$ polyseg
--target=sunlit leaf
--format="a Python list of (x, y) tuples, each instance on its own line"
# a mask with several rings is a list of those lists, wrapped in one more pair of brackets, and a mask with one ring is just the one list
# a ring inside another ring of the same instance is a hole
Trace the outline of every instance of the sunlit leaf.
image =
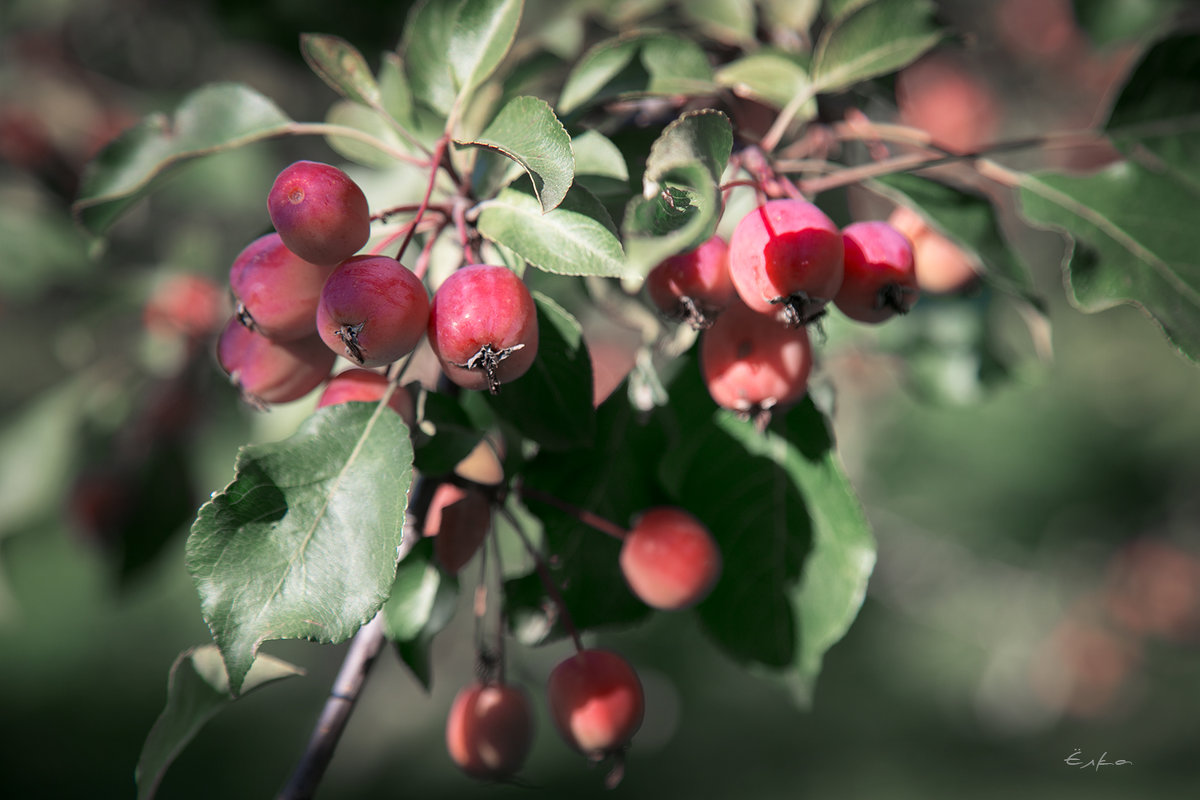
[(709, 109), (685, 114), (668, 126), (652, 146), (643, 180), (644, 194), (629, 203), (623, 225), (626, 255), (631, 271), (644, 275), (665, 257), (697, 246), (712, 235), (720, 219), (721, 203), (718, 185), (732, 149), (732, 127), (724, 114)]
[(187, 544), (187, 565), (200, 594), (203, 614), (224, 657), (233, 693), (237, 694), (263, 640), (302, 637), (321, 642), (346, 641), (381, 608), (392, 586), (411, 476), (412, 451), (407, 428), (398, 416), (377, 405), (353, 403), (319, 409), (293, 436), (283, 442), (243, 447), (237, 458), (235, 481), (202, 507)]
[(364, 57), (351, 43), (337, 36), (322, 34), (301, 34), (300, 47), (303, 58), (313, 71), (334, 90), (351, 100), (373, 107), (381, 105), (382, 99), (380, 89)]
[(1159, 323), (1172, 343), (1193, 362), (1200, 358), (1200, 229), (1179, 210), (1196, 208), (1200, 201), (1200, 191), (1167, 173), (1154, 172), (1128, 161), (1083, 178), (1046, 173), (1025, 175), (1020, 180), (1021, 213), (1033, 224), (1061, 229), (1075, 240), (1064, 263), (1072, 299), (1084, 311), (1095, 312), (1126, 302), (1142, 307)]
[(732, 89), (736, 94), (753, 98), (781, 109), (797, 96), (803, 93), (811, 98), (799, 114), (800, 119), (810, 119), (816, 116), (816, 99), (812, 95), (812, 83), (806, 70), (793, 59), (782, 53), (767, 51), (759, 51), (729, 63), (717, 72), (716, 78), (719, 83)]
[(510, 187), (505, 189), (492, 201), (486, 203), (479, 214), (478, 229), (483, 236), (510, 249), (530, 264), (548, 272), (565, 275), (595, 275), (605, 277), (619, 277), (625, 272), (624, 255), (609, 214), (596, 198), (582, 187), (573, 186), (558, 207), (544, 214), (540, 203), (531, 191)]
[(457, 94), (449, 58), (449, 45), (459, 3), (442, 0), (424, 0), (414, 5), (407, 19), (399, 51), (405, 67), (413, 97), (427, 107), (439, 113), (443, 118), (449, 115)]
[(680, 10), (684, 17), (695, 24), (709, 36), (719, 41), (736, 45), (744, 45), (754, 42), (756, 23), (755, 4), (753, 0), (691, 0), (680, 4)]
[(162, 114), (152, 115), (113, 141), (84, 170), (78, 197), (73, 206), (74, 214), (86, 230), (95, 235), (103, 234), (131, 205), (154, 188), (158, 180), (171, 168), (198, 157), (238, 147), (288, 132), (293, 123), (271, 100), (242, 84), (225, 83), (206, 86), (186, 96), (172, 118)]
[[(147, 800), (154, 797), (168, 767), (207, 722), (235, 699), (231, 692), (220, 653), (212, 644), (184, 651), (175, 661), (169, 673), (166, 705), (147, 736), (135, 772), (138, 800)], [(263, 656), (252, 666), (241, 687), (242, 694), (282, 679), (305, 674), (301, 668), (269, 656)]]
[(459, 6), (448, 43), (448, 55), (460, 96), (465, 95), (481, 83), (499, 66), (513, 42), (524, 6), (523, 0), (463, 0)]
[(624, 35), (598, 43), (583, 55), (567, 77), (559, 100), (558, 109), (561, 114), (568, 114), (587, 104), (625, 95), (656, 94), (700, 94), (714, 90), (716, 86), (707, 56), (695, 42), (675, 34), (638, 32)]
[(504, 106), (483, 132), (473, 140), (458, 143), (487, 148), (507, 156), (523, 168), (531, 180), (534, 192), (544, 211), (548, 211), (561, 203), (571, 185), (575, 169), (571, 139), (549, 105), (539, 98), (524, 96), (515, 98)]
[(812, 69), (812, 79), (817, 93), (836, 92), (869, 78), (893, 72), (913, 61), (939, 41), (942, 35), (933, 20), (934, 4), (929, 0), (876, 0), (825, 27), (815, 50)]

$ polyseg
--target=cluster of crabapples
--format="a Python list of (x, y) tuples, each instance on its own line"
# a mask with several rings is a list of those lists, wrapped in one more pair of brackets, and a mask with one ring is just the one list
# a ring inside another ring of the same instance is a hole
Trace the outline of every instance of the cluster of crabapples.
[[(268, 194), (268, 211), (275, 230), (249, 243), (235, 259), (229, 274), (236, 311), (219, 336), (218, 361), (247, 400), (257, 405), (295, 401), (329, 380), (319, 405), (351, 400), (378, 400), (389, 385), (386, 376), (376, 371), (410, 355), (425, 335), (447, 378), (464, 388), (498, 390), (500, 385), (525, 373), (537, 355), (538, 335), (534, 301), (524, 283), (508, 268), (480, 264), (464, 266), (445, 279), (431, 299), (421, 278), (397, 260), (384, 255), (359, 253), (370, 237), (370, 211), (363, 190), (342, 170), (326, 164), (300, 160), (281, 171)], [(398, 386), (392, 400), (411, 424), (413, 403)], [(337, 355), (358, 365), (330, 379)]]
[(841, 229), (816, 205), (803, 199), (785, 198), (766, 201), (737, 222), (728, 241), (715, 235), (696, 249), (669, 258), (650, 271), (646, 283), (649, 297), (665, 316), (701, 328), (700, 363), (708, 389), (716, 404), (753, 418), (797, 401), (805, 395), (813, 360), (807, 325), (823, 316), (830, 303), (849, 319), (876, 324), (908, 311), (920, 296), (912, 241), (890, 221), (858, 221)]
[[(446, 378), (464, 389), (495, 392), (530, 369), (538, 350), (536, 307), (526, 284), (507, 267), (476, 264), (462, 266), (444, 279), (430, 298), (422, 279), (394, 258), (359, 254), (369, 239), (371, 216), (364, 193), (346, 173), (330, 165), (301, 160), (281, 171), (269, 193), (268, 209), (275, 231), (253, 241), (236, 257), (229, 273), (235, 311), (217, 340), (217, 360), (246, 400), (257, 407), (297, 400), (325, 384), (317, 407), (352, 401), (379, 402), (390, 389), (388, 406), (413, 426), (416, 408), (411, 395), (381, 370), (410, 354), (425, 336)], [(641, 724), (645, 702), (638, 674), (623, 657), (611, 651), (584, 647), (577, 642), (577, 652), (553, 669), (546, 687), (550, 713), (561, 736), (576, 750), (593, 759), (619, 756)], [(643, 512), (628, 531), (611, 524), (603, 529), (623, 539), (618, 562), (630, 590), (648, 605), (665, 610), (689, 608), (705, 598), (719, 577), (723, 562), (714, 537), (700, 521), (682, 509), (660, 506)], [(449, 712), (445, 738), (452, 758), (467, 775), (492, 780), (510, 777), (522, 767), (533, 741), (533, 715), (527, 693), (491, 674), (459, 692)], [(433, 539), (436, 559), (443, 570), (456, 575), (482, 546), (490, 527), (497, 480), (483, 479), (464, 462), (456, 480), (439, 483), (424, 515), (421, 534)], [(332, 375), (338, 355), (357, 365)]]

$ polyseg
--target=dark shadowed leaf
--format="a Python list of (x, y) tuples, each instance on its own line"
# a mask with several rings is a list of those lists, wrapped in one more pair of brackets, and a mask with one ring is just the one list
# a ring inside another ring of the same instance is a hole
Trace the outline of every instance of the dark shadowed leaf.
[(1176, 14), (1189, 5), (1189, 0), (1073, 0), (1072, 4), (1075, 18), (1081, 28), (1086, 32), (1088, 40), (1097, 47), (1103, 48), (1118, 42), (1142, 39), (1147, 36), (1165, 29)]
[(151, 115), (108, 145), (88, 166), (83, 175), (79, 195), (73, 206), (74, 215), (86, 230), (95, 235), (103, 235), (126, 209), (151, 190), (159, 179), (171, 168), (198, 157), (238, 147), (287, 132), (293, 123), (271, 100), (244, 85), (225, 83), (206, 86), (186, 96), (172, 117), (162, 114)]
[(364, 57), (354, 46), (344, 39), (330, 34), (301, 34), (300, 47), (302, 56), (311, 69), (334, 90), (348, 99), (373, 107), (379, 107), (382, 101), (380, 89)]
[(594, 413), (592, 402), (592, 373), (590, 360), (579, 323), (564, 309), (544, 294), (534, 292), (538, 313), (539, 339), (537, 357), (528, 372), (518, 379), (501, 387), (499, 394), (489, 397), (489, 403), (496, 415), (513, 425), (525, 436), (550, 449), (560, 449), (589, 444), (595, 430)]
[(459, 590), (457, 579), (440, 570), (433, 561), (432, 539), (425, 539), (416, 545), (398, 565), (391, 595), (382, 612), (385, 634), (394, 643), (401, 658), (410, 668), (426, 690), (431, 688), (433, 677), (430, 649), (434, 638), (451, 620), (457, 607)]
[(488, 239), (511, 250), (530, 264), (548, 272), (564, 275), (594, 275), (604, 277), (618, 277), (625, 273), (624, 255), (609, 214), (597, 198), (581, 186), (572, 186), (559, 206), (546, 213), (525, 180), (517, 185), (502, 190), (495, 199), (484, 204), (478, 219), (478, 231)]
[[(169, 673), (166, 705), (147, 736), (135, 772), (138, 800), (148, 800), (154, 796), (168, 767), (206, 722), (234, 700), (219, 651), (211, 644), (184, 651), (175, 661)], [(277, 680), (305, 674), (301, 668), (269, 656), (264, 656), (257, 661), (246, 676), (242, 686), (242, 695)]]
[(1167, 179), (1188, 183), (1193, 191), (1200, 192), (1200, 34), (1171, 37), (1155, 45), (1137, 65), (1116, 101), (1105, 129), (1115, 143), (1130, 157)]
[(786, 413), (779, 412), (766, 432), (724, 410), (713, 411), (694, 364), (671, 387), (671, 408), (687, 436), (670, 449), (662, 465), (662, 479), (677, 501), (707, 523), (720, 545), (726, 565), (719, 583), (697, 610), (708, 632), (735, 660), (771, 669), (795, 688), (800, 699), (806, 702), (825, 652), (842, 637), (857, 614), (874, 561), (874, 541), (859, 504), (836, 458), (826, 421), (807, 398)]
[[(625, 527), (635, 514), (660, 501), (654, 471), (664, 448), (661, 427), (643, 424), (626, 402), (608, 401), (599, 408), (593, 445), (556, 453), (543, 451), (528, 467), (524, 477), (526, 485)], [(582, 630), (634, 622), (644, 619), (651, 611), (627, 589), (618, 564), (620, 542), (548, 504), (527, 497), (524, 505), (542, 521), (552, 578), (561, 591), (574, 624)], [(537, 644), (566, 635), (560, 618), (538, 575), (532, 574), (505, 583), (505, 601), (511, 628), (524, 643)]]
[(929, 0), (876, 0), (829, 24), (821, 34), (813, 57), (812, 78), (816, 93), (836, 92), (873, 77), (896, 71), (914, 60), (939, 41), (942, 35), (933, 19), (934, 4)]
[(561, 204), (571, 185), (575, 169), (571, 139), (549, 105), (538, 97), (521, 96), (514, 99), (504, 106), (483, 132), (473, 140), (457, 143), (491, 149), (513, 160), (526, 171), (543, 211), (548, 211)]
[(244, 447), (238, 454), (235, 480), (201, 508), (187, 544), (187, 565), (200, 594), (202, 611), (225, 660), (233, 693), (237, 694), (263, 640), (301, 637), (320, 642), (340, 642), (349, 638), (380, 609), (392, 587), (412, 472), (412, 452), (407, 429), (400, 417), (380, 405), (351, 403), (319, 409), (293, 436), (282, 442)]

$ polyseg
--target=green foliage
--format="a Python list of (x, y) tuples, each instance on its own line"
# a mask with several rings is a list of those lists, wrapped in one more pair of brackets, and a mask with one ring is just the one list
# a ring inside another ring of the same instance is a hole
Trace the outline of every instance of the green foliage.
[[(586, 524), (591, 514), (620, 529), (653, 504), (682, 505), (707, 524), (724, 554), (723, 578), (689, 615), (731, 662), (784, 683), (802, 705), (810, 705), (824, 659), (858, 616), (877, 557), (873, 533), (837, 452), (830, 421), (811, 398), (751, 420), (714, 407), (693, 356), (696, 335), (653, 316), (640, 293), (642, 281), (665, 258), (689, 250), (736, 222), (731, 213), (767, 197), (798, 197), (859, 184), (890, 205), (908, 205), (981, 265), (983, 286), (970, 296), (923, 300), (907, 318), (874, 337), (850, 335), (835, 316), (817, 347), (864, 343), (903, 364), (910, 384), (926, 399), (971, 401), (1012, 371), (998, 343), (997, 308), (1017, 308), (1040, 345), (1049, 326), (1035, 265), (1012, 245), (1012, 204), (1026, 223), (1065, 233), (1069, 299), (1088, 313), (1131, 302), (1151, 314), (1184, 356), (1200, 355), (1200, 244), (1186, 215), (1200, 203), (1200, 38), (1170, 35), (1148, 50), (1120, 92), (1103, 130), (1125, 158), (1086, 176), (1021, 170), (977, 154), (958, 156), (925, 144), (921, 132), (850, 117), (849, 103), (886, 96), (886, 78), (943, 41), (933, 0), (706, 0), (694, 3), (569, 4), (546, 19), (530, 18), (523, 0), (429, 0), (413, 6), (397, 49), (383, 54), (376, 73), (356, 46), (336, 35), (304, 34), (299, 51), (316, 76), (340, 95), (321, 123), (296, 122), (258, 92), (235, 82), (202, 87), (114, 140), (89, 166), (72, 210), (85, 232), (100, 237), (179, 166), (272, 137), (321, 135), (338, 154), (379, 174), (363, 180), (383, 249), (403, 239), (401, 256), (430, 286), (467, 260), (507, 264), (536, 288), (539, 351), (528, 372), (489, 397), (410, 383), (419, 418), (412, 431), (382, 404), (350, 403), (318, 410), (284, 441), (242, 447), (233, 481), (199, 509), (185, 557), (216, 646), (185, 652), (172, 668), (167, 706), (151, 733), (139, 765), (139, 796), (150, 797), (174, 756), (207, 720), (237, 696), (298, 671), (257, 651), (269, 639), (345, 642), (378, 613), (399, 656), (427, 691), (437, 676), (432, 645), (459, 607), (460, 582), (438, 567), (430, 540), (402, 541), (414, 477), (445, 480), (484, 437), (502, 442), (504, 480), (491, 497), (509, 513), (502, 538), (523, 552), (496, 569), (508, 630), (525, 646), (633, 627), (657, 615), (627, 589), (618, 562), (621, 543)], [(0, 435), (0, 533), (31, 523), (50, 500), (45, 475), (66, 471), (85, 398), (73, 382), (25, 412)], [(177, 520), (160, 509), (177, 509), (190, 484), (189, 462), (173, 440), (153, 451), (140, 486), (161, 501), (137, 517), (150, 538), (129, 537), (117, 559), (126, 573), (156, 557)], [(624, 387), (593, 407), (603, 335), (628, 333), (633, 370)], [(1127, 10), (1137, 30), (1156, 29), (1174, 4), (1139, 13)], [(854, 216), (844, 194), (828, 191), (817, 199), (836, 217)], [(392, 186), (399, 164), (428, 178), (425, 187)], [(767, 131), (741, 118), (767, 108)]]
[(201, 597), (202, 610), (226, 663), (232, 694), (237, 695), (263, 640), (301, 637), (324, 642), (344, 642), (380, 609), (392, 588), (405, 513), (405, 500), (411, 479), (411, 448), (404, 423), (384, 405), (345, 404), (319, 410), (291, 438), (279, 443), (244, 447), (238, 456), (235, 481), (201, 508), (187, 545), (187, 564)]
[[(156, 795), (160, 782), (171, 763), (209, 720), (237, 698), (232, 694), (220, 652), (215, 645), (205, 645), (182, 652), (170, 669), (166, 705), (148, 735), (139, 759), (135, 773), (138, 800), (149, 800)], [(276, 681), (305, 674), (301, 668), (269, 656), (264, 656), (254, 663), (241, 685), (241, 695)]]
[(503, 107), (484, 131), (472, 141), (461, 141), (457, 143), (491, 149), (513, 160), (527, 173), (543, 212), (549, 211), (562, 203), (573, 180), (575, 167), (570, 137), (546, 102), (534, 97), (523, 96), (515, 98)]

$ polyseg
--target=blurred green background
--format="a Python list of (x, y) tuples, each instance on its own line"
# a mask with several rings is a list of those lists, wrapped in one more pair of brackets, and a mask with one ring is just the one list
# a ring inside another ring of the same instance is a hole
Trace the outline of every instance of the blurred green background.
[[(1200, 371), (1173, 353), (1148, 318), (1129, 307), (1084, 317), (1063, 300), (1055, 235), (1022, 233), (1017, 241), (1048, 300), (1055, 354), (1049, 363), (1030, 356), (1025, 323), (1012, 308), (983, 296), (929, 300), (877, 341), (830, 334), (815, 391), (836, 390), (835, 426), (844, 458), (879, 537), (879, 563), (859, 620), (828, 656), (811, 711), (800, 710), (775, 682), (747, 674), (715, 650), (687, 615), (601, 639), (621, 649), (644, 671), (649, 707), (619, 797), (1109, 798), (1190, 796), (1200, 778), (1200, 465)], [(222, 283), (234, 254), (266, 225), (261, 196), (278, 170), (295, 158), (336, 158), (317, 140), (269, 142), (212, 159), (182, 174), (119, 224), (104, 251), (91, 250), (67, 212), (83, 163), (113, 134), (205, 82), (237, 79), (269, 95), (296, 119), (321, 119), (333, 96), (300, 61), (295, 39), (303, 30), (342, 34), (373, 59), (400, 39), (406, 3), (356, 2), (352, 9), (316, 2), (19, 2), (0, 3), (0, 309), (0, 604), (0, 798), (131, 797), (137, 753), (165, 698), (167, 670), (180, 650), (209, 640), (182, 556), (189, 516), (208, 493), (228, 483), (238, 444), (288, 435), (306, 407), (256, 415), (241, 407), (206, 352), (190, 352), (179, 337), (147, 335), (141, 315), (155, 288), (172, 275), (191, 272)], [(437, 640), (435, 688), (426, 695), (390, 652), (383, 654), (322, 787), (321, 797), (447, 797), (516, 794), (600, 796), (603, 779), (552, 735), (544, 707), (534, 755), (519, 786), (481, 786), (458, 774), (445, 754), (441, 729), (452, 694), (472, 673), (469, 614)], [(264, 649), (309, 671), (237, 702), (206, 727), (167, 774), (160, 797), (268, 797), (282, 786), (303, 747), (345, 648), (275, 641)], [(1005, 43), (998, 2), (945, 4), (944, 17), (967, 33), (976, 62), (1005, 107), (1003, 130), (1015, 134), (1070, 120), (1056, 98), (1077, 96), (1074, 73)], [(976, 351), (934, 354), (923, 383), (912, 383), (889, 346), (915, 331), (942, 331), (950, 342), (982, 318), (1005, 349), (1006, 376), (964, 404), (919, 389), (955, 380)], [(164, 545), (111, 541), (95, 522), (121, 515), (86, 490), (114, 473), (139, 487), (147, 522), (177, 531)], [(511, 676), (535, 690), (566, 649), (514, 650)], [(167, 407), (184, 415), (167, 440), (147, 443), (139, 427)], [(1133, 764), (1081, 770), (1063, 762), (1074, 752)]]

